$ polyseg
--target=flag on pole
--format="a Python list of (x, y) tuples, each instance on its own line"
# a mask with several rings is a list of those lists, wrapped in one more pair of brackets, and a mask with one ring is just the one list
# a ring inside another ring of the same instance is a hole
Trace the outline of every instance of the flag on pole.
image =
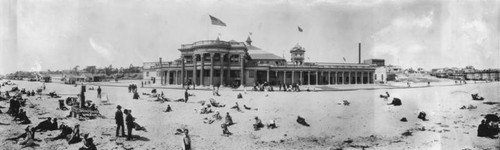
[(211, 20), (212, 25), (226, 26), (226, 24), (219, 19), (210, 15), (209, 16)]
[(344, 56), (343, 59), (345, 63), (346, 61), (346, 60)]
[(298, 30), (299, 32), (303, 32), (303, 29), (299, 26), (298, 25)]

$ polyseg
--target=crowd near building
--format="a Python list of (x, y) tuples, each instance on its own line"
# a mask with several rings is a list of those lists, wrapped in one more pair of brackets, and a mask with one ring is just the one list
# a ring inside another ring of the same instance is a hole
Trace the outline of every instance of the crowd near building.
[[(156, 62), (144, 62), (143, 71), (144, 80), (151, 81), (155, 84), (168, 85), (181, 85), (210, 86), (217, 85), (237, 87), (240, 86), (252, 86), (258, 83), (267, 83), (271, 85), (287, 84), (312, 85), (332, 85), (355, 84), (373, 84), (378, 80), (385, 81), (384, 75), (386, 71), (380, 71), (381, 75), (376, 76), (376, 69), (384, 65), (384, 59), (377, 59), (367, 60), (362, 64), (360, 55), (358, 63), (305, 62), (306, 49), (298, 44), (293, 47), (289, 50), (292, 59), (288, 61), (281, 57), (254, 46), (250, 37), (244, 42), (231, 41), (213, 40), (198, 41), (191, 44), (184, 44), (178, 49), (181, 54), (180, 58), (173, 61), (163, 62), (161, 58)], [(358, 49), (361, 55), (361, 42)]]

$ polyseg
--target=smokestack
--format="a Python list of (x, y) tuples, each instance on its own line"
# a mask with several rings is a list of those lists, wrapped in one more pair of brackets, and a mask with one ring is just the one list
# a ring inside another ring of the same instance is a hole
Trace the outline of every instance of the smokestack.
[(358, 46), (359, 48), (359, 53), (358, 51), (359, 55), (358, 60), (359, 58), (358, 63), (361, 64), (361, 44), (360, 42)]
[(160, 66), (160, 70), (162, 67), (162, 58), (160, 56), (159, 60)]

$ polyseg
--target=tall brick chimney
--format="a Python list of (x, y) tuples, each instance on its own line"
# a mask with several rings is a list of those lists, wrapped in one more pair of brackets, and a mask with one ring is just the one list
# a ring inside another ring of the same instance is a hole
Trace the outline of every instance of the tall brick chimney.
[(360, 42), (358, 46), (359, 50), (359, 53), (358, 51), (359, 55), (358, 60), (359, 58), (358, 63), (361, 64), (361, 43)]

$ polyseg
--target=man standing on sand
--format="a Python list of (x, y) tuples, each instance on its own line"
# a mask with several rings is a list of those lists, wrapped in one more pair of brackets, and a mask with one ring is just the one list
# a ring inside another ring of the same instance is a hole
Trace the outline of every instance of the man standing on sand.
[(125, 109), (126, 118), (125, 122), (126, 120), (128, 134), (127, 135), (127, 140), (132, 140), (132, 130), (134, 127), (134, 119), (129, 110)]
[(115, 114), (115, 120), (117, 125), (116, 134), (117, 138), (119, 135), (119, 131), (121, 127), (121, 129), (122, 136), (125, 136), (124, 127), (124, 125), (123, 114), (121, 110), (121, 106), (119, 104), (117, 107), (117, 110)]
[(184, 130), (184, 134), (185, 136), (183, 138), (183, 142), (184, 150), (191, 150), (191, 141), (189, 135), (188, 136), (189, 130), (187, 129)]
[(101, 98), (101, 94), (102, 90), (100, 87), (101, 86), (98, 86), (97, 91), (97, 98)]
[(187, 103), (189, 95), (188, 90), (189, 89), (186, 89), (184, 95), (185, 99), (185, 103)]

